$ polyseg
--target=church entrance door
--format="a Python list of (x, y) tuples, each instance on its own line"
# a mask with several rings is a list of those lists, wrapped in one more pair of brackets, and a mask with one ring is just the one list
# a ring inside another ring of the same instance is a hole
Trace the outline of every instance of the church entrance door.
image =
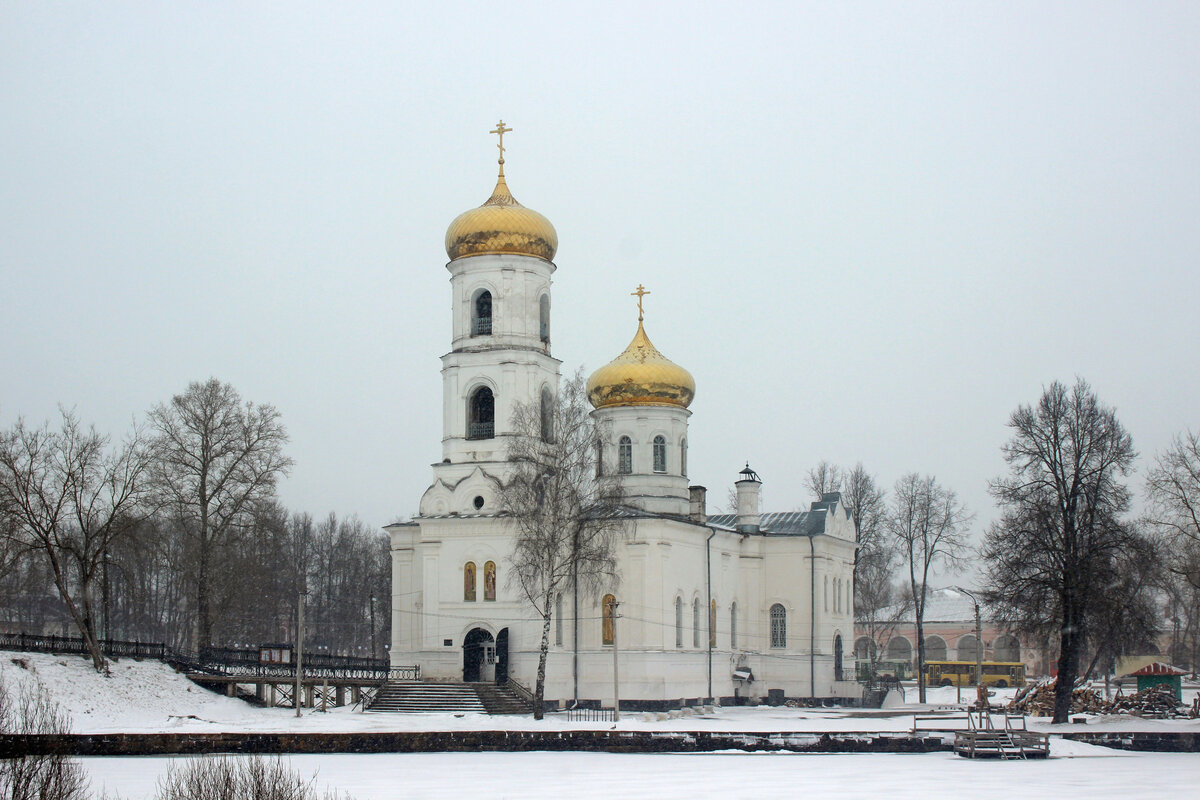
[(473, 628), (463, 640), (463, 682), (494, 681), (495, 671), (496, 651), (494, 639), (491, 633), (481, 628)]
[(497, 684), (502, 684), (507, 681), (508, 669), (508, 652), (509, 632), (509, 628), (504, 628), (498, 634), (496, 638), (496, 660), (495, 679)]

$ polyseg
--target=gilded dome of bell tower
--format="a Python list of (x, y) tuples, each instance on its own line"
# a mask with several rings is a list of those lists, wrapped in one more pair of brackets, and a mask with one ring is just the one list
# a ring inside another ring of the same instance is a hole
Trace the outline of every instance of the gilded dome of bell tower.
[(450, 260), (477, 255), (511, 253), (532, 256), (552, 261), (557, 249), (557, 234), (553, 226), (545, 216), (518, 203), (509, 190), (504, 175), (503, 134), (510, 131), (501, 120), (494, 133), (498, 134), (500, 151), (498, 180), (492, 194), (484, 204), (461, 214), (449, 225), (444, 243)]
[(687, 408), (694, 398), (695, 382), (690, 373), (661, 354), (650, 341), (644, 329), (642, 296), (649, 293), (640, 285), (633, 294), (638, 297), (639, 316), (637, 332), (628, 347), (617, 358), (594, 372), (587, 382), (588, 399), (596, 409), (617, 406), (666, 405)]

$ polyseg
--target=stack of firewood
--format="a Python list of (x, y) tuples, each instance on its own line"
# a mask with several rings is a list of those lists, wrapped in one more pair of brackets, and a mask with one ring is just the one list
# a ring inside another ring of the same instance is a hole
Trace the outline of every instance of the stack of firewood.
[(1115, 698), (1110, 705), (1109, 713), (1126, 713), (1141, 716), (1172, 717), (1187, 717), (1187, 709), (1181, 706), (1172, 689), (1164, 685), (1157, 685), (1136, 693)]
[[(1034, 716), (1053, 716), (1055, 701), (1055, 682), (1049, 681), (1031, 686), (1019, 693), (1007, 707), (1011, 711), (1015, 711)], [(1073, 691), (1070, 713), (1107, 713), (1107, 705), (1096, 691), (1085, 688), (1080, 688)]]
[[(1188, 715), (1187, 709), (1180, 706), (1173, 691), (1167, 686), (1159, 685), (1131, 695), (1119, 696), (1110, 702), (1105, 702), (1097, 692), (1086, 688), (1078, 688), (1073, 691), (1070, 713), (1119, 714), (1129, 714), (1141, 716), (1172, 717), (1183, 717)], [(1054, 711), (1056, 683), (1051, 680), (1026, 687), (1015, 696), (1006, 709), (1034, 716), (1052, 716)]]

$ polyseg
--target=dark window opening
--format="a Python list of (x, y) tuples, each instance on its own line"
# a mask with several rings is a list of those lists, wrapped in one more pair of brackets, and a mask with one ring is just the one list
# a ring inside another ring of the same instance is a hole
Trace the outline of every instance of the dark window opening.
[(550, 339), (550, 303), (548, 295), (542, 295), (539, 302), (540, 336), (540, 340), (545, 343), (548, 343)]
[(472, 327), (471, 336), (492, 335), (492, 297), (490, 291), (484, 290), (477, 295), (473, 304)]
[(540, 400), (540, 413), (541, 437), (544, 442), (550, 443), (554, 443), (553, 398), (549, 389), (545, 387), (542, 390)]
[(471, 397), (469, 404), (469, 413), (467, 439), (490, 439), (494, 437), (494, 396), (489, 387), (479, 387)]

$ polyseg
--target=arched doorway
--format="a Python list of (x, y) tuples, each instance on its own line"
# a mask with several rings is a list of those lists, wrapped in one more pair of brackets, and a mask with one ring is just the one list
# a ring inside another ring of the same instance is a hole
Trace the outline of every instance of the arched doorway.
[(466, 636), (463, 641), (463, 682), (469, 682), (490, 681), (494, 680), (496, 663), (496, 648), (494, 639), (491, 633), (481, 628), (474, 628)]
[(509, 632), (509, 628), (504, 628), (498, 634), (496, 638), (496, 658), (495, 679), (497, 684), (502, 684), (507, 681), (508, 669), (508, 652)]

